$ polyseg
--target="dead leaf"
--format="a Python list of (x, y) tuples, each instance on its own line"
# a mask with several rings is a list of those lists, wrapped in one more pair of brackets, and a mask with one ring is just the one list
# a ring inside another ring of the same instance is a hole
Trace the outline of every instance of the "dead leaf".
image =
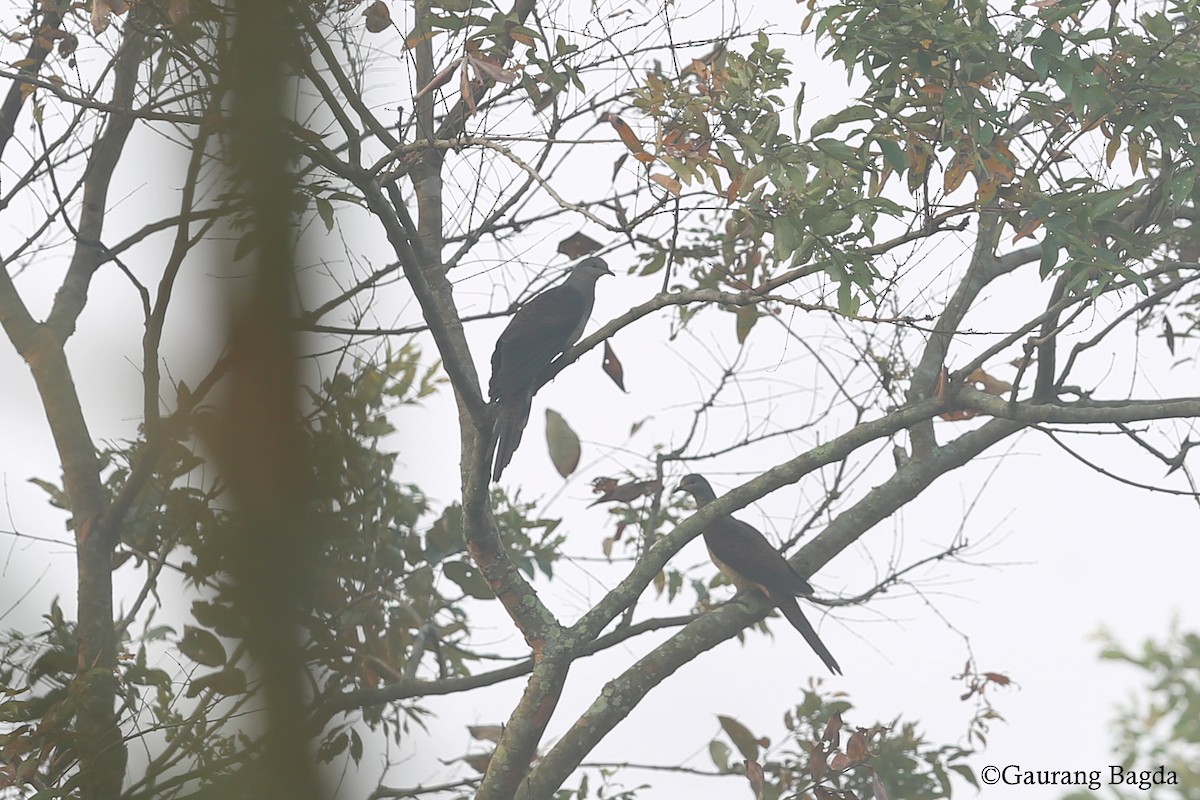
[(975, 384), (983, 391), (988, 394), (996, 396), (1002, 396), (1010, 392), (1013, 388), (1011, 384), (993, 377), (981, 369), (975, 369), (967, 379), (968, 383)]
[(573, 260), (579, 259), (600, 249), (602, 245), (582, 232), (577, 232), (558, 242), (557, 252)]
[(863, 729), (858, 729), (850, 738), (847, 743), (846, 748), (847, 756), (856, 762), (860, 762), (864, 761), (870, 757), (867, 738), (867, 732)]
[(620, 139), (639, 161), (646, 163), (656, 160), (653, 156), (645, 152), (643, 145), (631, 128), (620, 116), (611, 112), (601, 115), (601, 120), (609, 123), (616, 131)]
[(623, 366), (612, 349), (608, 340), (604, 340), (604, 351), (602, 365), (603, 370), (623, 392), (627, 392), (623, 382)]
[(460, 58), (453, 61), (441, 70), (423, 87), (414, 95), (414, 100), (418, 100), (427, 94), (441, 87), (450, 81), (463, 60)]
[(827, 723), (822, 733), (820, 741), (828, 744), (833, 748), (838, 747), (840, 742), (840, 732), (843, 725), (843, 721), (840, 712), (832, 716)]
[(503, 732), (503, 725), (472, 725), (467, 727), (469, 732), (474, 739), (482, 741), (490, 741), (498, 743)]
[(680, 182), (676, 179), (664, 174), (660, 174), (656, 173), (649, 176), (650, 180), (658, 184), (669, 191), (677, 197), (680, 195), (682, 186)]
[(578, 437), (559, 413), (547, 408), (546, 413), (546, 434), (549, 453), (556, 470), (564, 478), (568, 477), (577, 469), (581, 454), (581, 445)]
[(810, 747), (809, 758), (809, 774), (814, 782), (820, 782), (824, 777), (827, 772), (828, 768), (826, 761), (826, 753), (822, 747), (818, 744), (814, 744)]
[(636, 481), (620, 484), (615, 478), (602, 477), (594, 480), (592, 485), (594, 493), (602, 493), (601, 497), (590, 503), (588, 507), (607, 502), (623, 502), (628, 503), (643, 496), (649, 495), (661, 489), (662, 484), (659, 479)]
[(494, 81), (511, 84), (517, 79), (517, 73), (511, 70), (505, 69), (498, 59), (478, 53), (469, 53), (465, 58), (478, 75), (489, 78)]
[(392, 23), (390, 15), (390, 9), (383, 0), (376, 0), (362, 13), (366, 20), (366, 27), (369, 32), (374, 33), (379, 33), (391, 27)]
[(91, 24), (94, 34), (98, 35), (104, 32), (111, 23), (110, 14), (120, 16), (128, 12), (129, 4), (123, 0), (94, 0), (91, 15)]
[(745, 766), (746, 777), (750, 784), (757, 800), (763, 800), (764, 796), (764, 772), (762, 767), (755, 759), (745, 759)]

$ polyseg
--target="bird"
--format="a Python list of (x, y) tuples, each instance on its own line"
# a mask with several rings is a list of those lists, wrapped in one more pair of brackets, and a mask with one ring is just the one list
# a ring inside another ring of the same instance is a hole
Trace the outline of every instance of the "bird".
[(578, 262), (563, 282), (536, 295), (519, 308), (497, 341), (491, 360), (492, 372), (489, 384), (490, 403), (496, 408), (492, 439), (495, 447), (492, 481), (497, 482), (520, 442), (530, 411), (532, 397), (540, 386), (543, 374), (552, 361), (580, 338), (593, 308), (596, 282), (602, 275), (613, 275), (604, 259), (593, 256)]
[[(770, 543), (762, 533), (747, 523), (727, 515), (710, 522), (702, 534), (712, 560), (739, 590), (759, 592), (767, 597), (783, 614), (792, 626), (801, 634), (831, 672), (838, 675), (843, 674), (840, 667), (801, 610), (795, 598), (800, 596), (811, 597), (813, 588)], [(684, 476), (675, 490), (690, 493), (700, 508), (717, 499), (709, 481), (697, 473)]]

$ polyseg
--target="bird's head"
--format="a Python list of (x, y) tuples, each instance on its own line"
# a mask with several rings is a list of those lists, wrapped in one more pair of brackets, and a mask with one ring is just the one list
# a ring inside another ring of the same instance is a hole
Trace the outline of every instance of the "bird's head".
[(691, 494), (701, 506), (715, 499), (715, 494), (709, 483), (703, 476), (694, 473), (685, 475), (674, 491), (678, 492), (682, 491)]
[(579, 276), (575, 279), (586, 279), (594, 282), (604, 275), (613, 275), (606, 262), (601, 258), (596, 256), (592, 256), (585, 259), (577, 264), (572, 271), (572, 276)]

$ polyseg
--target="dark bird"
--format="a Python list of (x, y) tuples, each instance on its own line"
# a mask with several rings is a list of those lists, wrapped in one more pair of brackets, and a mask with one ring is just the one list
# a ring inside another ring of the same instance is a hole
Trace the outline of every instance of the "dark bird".
[[(710, 523), (703, 534), (712, 561), (739, 590), (759, 592), (769, 598), (833, 673), (842, 674), (839, 666), (801, 610), (795, 598), (814, 594), (812, 587), (769, 542), (762, 533), (750, 525), (730, 516), (723, 516)], [(707, 479), (698, 474), (689, 474), (683, 478), (675, 491), (685, 491), (693, 496), (698, 506), (703, 507), (717, 498)]]
[(497, 482), (520, 442), (530, 411), (532, 397), (539, 387), (544, 373), (553, 360), (580, 338), (593, 307), (596, 281), (603, 275), (612, 275), (605, 261), (598, 257), (589, 257), (578, 263), (563, 282), (536, 295), (519, 308), (497, 341), (492, 357), (492, 373), (489, 385), (490, 401), (497, 407), (492, 437), (496, 444), (492, 480)]

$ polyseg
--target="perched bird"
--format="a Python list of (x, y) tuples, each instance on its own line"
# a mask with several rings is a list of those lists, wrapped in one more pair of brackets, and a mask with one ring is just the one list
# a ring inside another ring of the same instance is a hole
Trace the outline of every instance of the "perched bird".
[(497, 407), (493, 431), (495, 450), (492, 480), (497, 482), (520, 442), (530, 411), (532, 397), (539, 387), (542, 376), (552, 361), (580, 338), (593, 307), (596, 281), (603, 275), (612, 275), (605, 261), (598, 257), (589, 257), (578, 263), (563, 282), (540, 293), (520, 307), (497, 341), (491, 360), (492, 372), (489, 387), (490, 402)]
[[(790, 564), (757, 529), (730, 516), (723, 516), (709, 524), (703, 534), (711, 559), (739, 590), (753, 590), (766, 595), (814, 650), (831, 672), (841, 675), (841, 669), (801, 610), (795, 599), (799, 596), (811, 596), (814, 591), (806, 580), (796, 573)], [(707, 479), (698, 474), (688, 474), (674, 491), (686, 491), (694, 497), (700, 508), (717, 498)]]

